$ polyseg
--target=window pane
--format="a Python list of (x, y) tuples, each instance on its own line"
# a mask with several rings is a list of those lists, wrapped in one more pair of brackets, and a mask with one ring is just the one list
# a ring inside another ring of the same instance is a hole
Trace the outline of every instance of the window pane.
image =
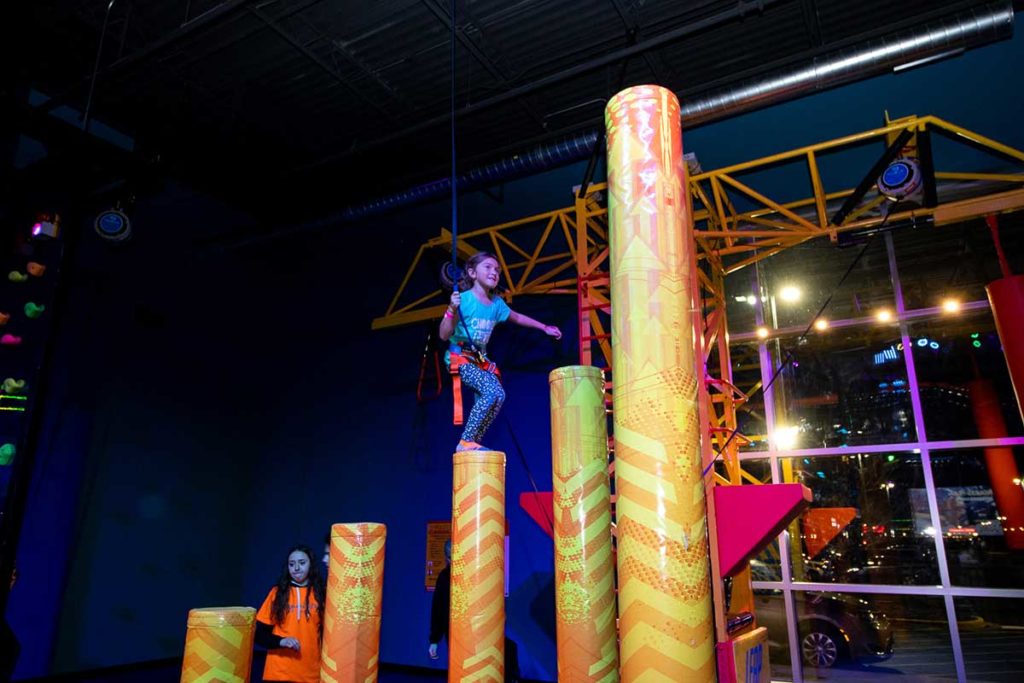
[(811, 489), (814, 499), (810, 507), (790, 529), (794, 541), (793, 576), (795, 581), (913, 585), (936, 585), (940, 583), (933, 537), (914, 527), (916, 492), (923, 491), (924, 479), (919, 454), (875, 454), (786, 458), (781, 461), (783, 480), (801, 482)]
[(768, 632), (769, 654), (772, 680), (792, 680), (793, 676), (788, 643), (788, 622), (784, 602), (783, 592), (779, 590), (766, 590), (756, 589), (755, 594), (755, 611), (758, 625), (766, 627)]
[[(982, 218), (958, 224), (915, 230), (897, 230), (892, 233), (906, 309), (938, 307), (944, 298), (952, 296), (964, 301), (986, 300), (985, 285), (1001, 276), (990, 232)], [(1024, 262), (1024, 214), (1000, 215), (1000, 237), (1014, 272), (1021, 272)]]
[(966, 671), (969, 680), (997, 683), (1017, 683), (1024, 679), (1024, 600), (995, 598), (955, 598), (955, 604)]
[[(871, 317), (878, 308), (893, 308), (894, 299), (884, 240), (871, 240), (859, 262), (857, 257), (863, 247), (839, 248), (826, 239), (816, 239), (766, 258), (758, 264), (766, 320), (770, 327), (785, 328), (793, 326), (806, 328), (822, 305), (832, 297), (823, 315), (831, 320)], [(840, 287), (838, 282), (856, 260), (856, 265)], [(750, 330), (740, 330), (729, 328), (736, 333)]]
[(1024, 429), (990, 310), (976, 312), (965, 312), (914, 323), (909, 327), (928, 440), (942, 440), (985, 438), (1023, 434)]
[(797, 600), (798, 627), (805, 680), (852, 681), (884, 680), (891, 675), (895, 681), (949, 681), (955, 679), (955, 669), (944, 604), (941, 598), (914, 596), (804, 592), (794, 593)]
[[(1024, 489), (1013, 481), (1012, 471), (1021, 472), (1024, 464), (1024, 447), (932, 452), (932, 462), (940, 520), (951, 579), (954, 585), (1012, 588), (1024, 587)], [(915, 529), (934, 532), (926, 515), (926, 504), (921, 490), (915, 503)]]
[(778, 349), (775, 357), (784, 359), (789, 356), (791, 361), (782, 371), (773, 386), (778, 417), (775, 424), (797, 429), (795, 445), (780, 444), (780, 448), (811, 448), (906, 442), (916, 440), (913, 413), (899, 332), (896, 326), (872, 324), (813, 333), (800, 344), (794, 337), (768, 342)]
[(750, 266), (725, 277), (726, 311), (729, 332), (733, 334), (741, 332), (751, 332), (755, 326), (755, 307), (757, 296), (756, 267)]

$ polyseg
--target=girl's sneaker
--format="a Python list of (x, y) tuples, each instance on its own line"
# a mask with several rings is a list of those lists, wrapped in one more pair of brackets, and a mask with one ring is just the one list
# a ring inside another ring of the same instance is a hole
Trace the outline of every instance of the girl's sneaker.
[(458, 446), (457, 444), (456, 452), (481, 450), (489, 450), (484, 446), (474, 441), (460, 440)]

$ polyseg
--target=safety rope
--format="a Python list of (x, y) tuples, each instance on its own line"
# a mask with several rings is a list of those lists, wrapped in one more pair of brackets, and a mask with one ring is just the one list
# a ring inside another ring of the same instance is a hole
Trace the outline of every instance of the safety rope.
[[(456, 45), (457, 37), (455, 0), (450, 1), (451, 44), (450, 49), (451, 81), (450, 97), (451, 113), (450, 135), (451, 155), (451, 174), (450, 178), (451, 194), (451, 230), (452, 236), (451, 259), (451, 275), (454, 291), (458, 291), (461, 272), (458, 266), (458, 207), (457, 182), (456, 110)], [(523, 450), (506, 413), (505, 419), (512, 442), (518, 453), (520, 461), (536, 496), (540, 500), (540, 492)], [(478, 356), (483, 356), (475, 344), (459, 306), (458, 316), (470, 347)], [(553, 532), (553, 523), (550, 512), (542, 505), (545, 517)]]

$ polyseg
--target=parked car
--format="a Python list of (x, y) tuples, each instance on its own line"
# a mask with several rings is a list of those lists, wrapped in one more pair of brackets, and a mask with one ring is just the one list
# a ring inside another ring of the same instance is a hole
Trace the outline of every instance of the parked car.
[[(801, 656), (805, 665), (820, 668), (830, 668), (843, 660), (882, 661), (892, 656), (894, 640), (892, 628), (887, 617), (876, 605), (871, 596), (818, 592), (794, 592)], [(790, 650), (786, 624), (784, 599), (781, 590), (755, 590), (755, 611), (757, 622), (768, 629), (769, 647), (783, 651)], [(753, 580), (778, 580), (771, 568), (755, 558), (751, 563)]]
[[(798, 624), (798, 634), (802, 660), (806, 665), (821, 668), (830, 668), (843, 660), (882, 661), (892, 656), (894, 641), (893, 632), (888, 619), (873, 603), (869, 597), (816, 592), (794, 592)], [(759, 624), (767, 627), (770, 647), (788, 651), (789, 646), (782, 592), (757, 590), (755, 600), (756, 617)]]

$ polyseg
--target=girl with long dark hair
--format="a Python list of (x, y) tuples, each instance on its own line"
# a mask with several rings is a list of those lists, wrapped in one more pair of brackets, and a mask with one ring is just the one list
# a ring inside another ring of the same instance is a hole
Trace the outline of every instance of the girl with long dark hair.
[(297, 545), (289, 550), (277, 583), (270, 591), (257, 614), (256, 643), (268, 649), (263, 679), (267, 681), (286, 681), (290, 683), (318, 683), (320, 679), (320, 643), (322, 636), (322, 620), (325, 601), (326, 582), (320, 562), (313, 562), (314, 552), (306, 545)]

